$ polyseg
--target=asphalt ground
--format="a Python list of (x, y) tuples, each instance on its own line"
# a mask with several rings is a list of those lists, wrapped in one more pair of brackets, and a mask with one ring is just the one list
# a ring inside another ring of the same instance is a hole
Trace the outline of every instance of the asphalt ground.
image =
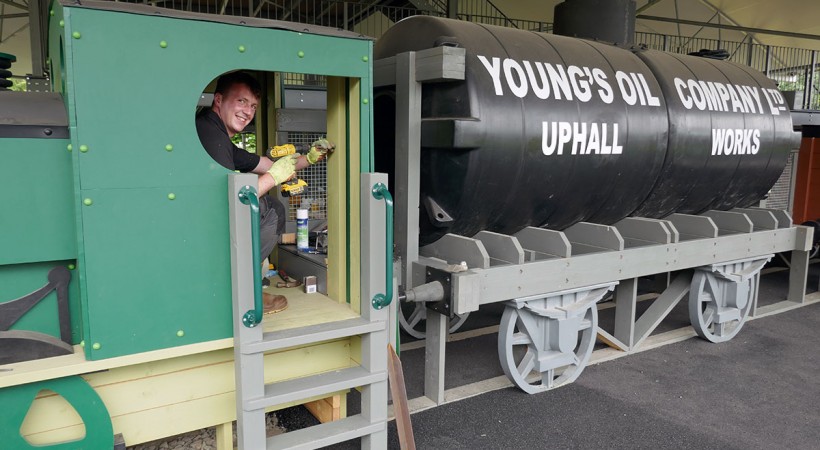
[[(587, 367), (573, 384), (532, 396), (512, 387), (494, 390), (411, 414), (416, 446), (421, 449), (607, 448), (612, 449), (671, 448), (782, 449), (820, 449), (820, 380), (820, 302), (749, 321), (733, 340), (716, 345), (695, 337)], [(491, 333), (447, 343), (446, 389), (472, 385), (503, 374), (497, 357), (497, 334)], [(410, 400), (423, 396), (423, 347), (402, 352), (401, 357)], [(768, 273), (761, 278), (759, 304), (760, 308), (783, 300), (788, 287), (788, 272)], [(276, 413), (279, 425), (290, 431), (316, 422), (301, 406)], [(462, 330), (481, 329), (498, 324), (501, 308), (491, 305), (469, 319)], [(688, 315), (683, 301), (654, 333), (664, 333), (689, 326)], [(812, 265), (807, 292), (815, 293), (820, 269)], [(389, 448), (399, 448), (395, 422), (389, 422)], [(359, 401), (355, 391), (348, 396), (349, 414), (357, 413)], [(358, 439), (332, 447), (337, 449), (360, 448)], [(608, 319), (602, 310), (601, 324)], [(401, 344), (412, 342), (406, 335)]]

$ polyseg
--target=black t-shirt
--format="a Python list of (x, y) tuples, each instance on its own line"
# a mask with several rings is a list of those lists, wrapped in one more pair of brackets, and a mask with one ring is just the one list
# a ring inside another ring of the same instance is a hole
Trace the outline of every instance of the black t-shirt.
[(250, 172), (258, 165), (260, 157), (237, 147), (231, 142), (224, 124), (217, 114), (209, 108), (204, 112), (196, 116), (196, 126), (199, 138), (203, 146), (211, 157), (221, 165), (231, 170), (238, 170), (241, 172)]

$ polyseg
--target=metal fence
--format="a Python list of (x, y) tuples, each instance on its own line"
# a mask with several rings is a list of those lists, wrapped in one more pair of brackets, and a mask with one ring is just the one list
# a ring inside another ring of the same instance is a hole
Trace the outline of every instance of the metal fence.
[(820, 96), (818, 92), (819, 75), (818, 70), (817, 51), (797, 48), (772, 46), (743, 42), (664, 35), (638, 32), (634, 43), (644, 45), (649, 48), (675, 53), (687, 54), (704, 50), (726, 50), (731, 61), (751, 67), (762, 72), (777, 82), (780, 91), (791, 92), (795, 101), (791, 106), (795, 109), (807, 109), (816, 110), (820, 109)]
[[(447, 2), (443, 0), (427, 0), (428, 7), (414, 8), (375, 5), (371, 2), (331, 0), (126, 0), (125, 1), (146, 3), (161, 7), (205, 13), (255, 17), (313, 24), (350, 30), (378, 39), (395, 22), (414, 15), (448, 16)], [(746, 41), (742, 42), (637, 32), (635, 42), (650, 48), (669, 52), (686, 54), (703, 50), (726, 50), (730, 60), (759, 70), (777, 82), (780, 89), (785, 91), (793, 109), (820, 110), (820, 103), (817, 52), (807, 49), (767, 46)], [(542, 32), (552, 32), (552, 23), (506, 17), (490, 0), (463, 0), (458, 3), (458, 11), (449, 11), (460, 19), (483, 24), (513, 27), (518, 29)]]

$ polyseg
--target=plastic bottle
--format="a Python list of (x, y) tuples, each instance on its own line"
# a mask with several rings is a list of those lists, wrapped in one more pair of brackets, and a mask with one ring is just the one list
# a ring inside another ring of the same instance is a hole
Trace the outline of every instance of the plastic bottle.
[(308, 209), (297, 209), (296, 215), (297, 229), (297, 239), (296, 239), (298, 251), (305, 251), (309, 248), (308, 231)]

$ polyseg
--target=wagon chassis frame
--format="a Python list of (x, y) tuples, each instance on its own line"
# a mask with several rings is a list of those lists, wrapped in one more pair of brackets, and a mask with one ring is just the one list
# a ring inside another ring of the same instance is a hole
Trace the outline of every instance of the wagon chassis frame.
[[(427, 310), (425, 357), (425, 395), (438, 405), (444, 403), (445, 344), (447, 340), (449, 316), (477, 311), (480, 305), (508, 301), (508, 308), (527, 308), (529, 302), (592, 291), (606, 285), (615, 290), (615, 325), (612, 334), (596, 326), (595, 332), (609, 344), (625, 352), (634, 352), (686, 294), (695, 305), (717, 298), (718, 308), (724, 310), (728, 302), (738, 330), (747, 317), (755, 314), (760, 269), (775, 253), (792, 252), (787, 300), (803, 304), (813, 230), (793, 225), (787, 212), (758, 208), (712, 211), (699, 215), (674, 214), (661, 220), (631, 217), (611, 226), (581, 222), (562, 232), (529, 227), (512, 236), (483, 231), (471, 238), (449, 234), (434, 243), (420, 249), (418, 241), (419, 205), (419, 172), (422, 123), (420, 114), (422, 83), (464, 79), (464, 48), (439, 47), (417, 52), (408, 52), (376, 61), (374, 68), (375, 86), (396, 85), (396, 162), (394, 184), (396, 204), (406, 206), (395, 211), (395, 230), (400, 282), (406, 290), (428, 282), (428, 268), (445, 270), (464, 261), (470, 270), (451, 274), (445, 285), (446, 306)], [(643, 315), (636, 319), (637, 278), (660, 274), (665, 290)], [(704, 311), (692, 305), (690, 315), (699, 334), (703, 334)], [(499, 351), (503, 367), (505, 356), (503, 337), (499, 336)], [(705, 277), (714, 287), (704, 294)], [(529, 392), (525, 380), (515, 383)], [(552, 337), (553, 345), (561, 339)]]

